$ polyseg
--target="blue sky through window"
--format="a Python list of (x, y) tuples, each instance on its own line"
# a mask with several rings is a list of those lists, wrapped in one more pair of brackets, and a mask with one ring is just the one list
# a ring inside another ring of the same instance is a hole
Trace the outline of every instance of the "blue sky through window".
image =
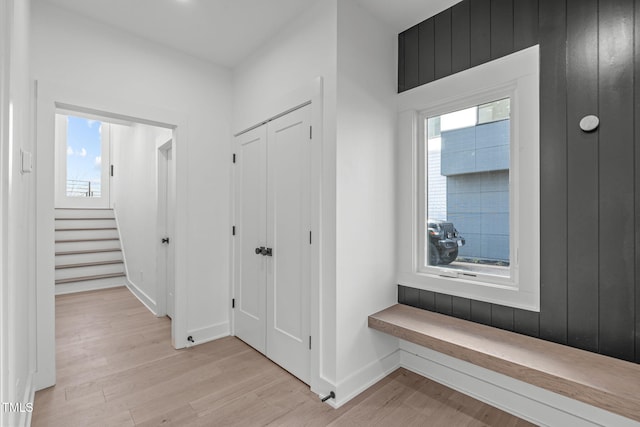
[[(101, 132), (102, 122), (83, 118), (71, 116), (67, 116), (67, 170), (68, 194), (70, 181), (76, 181), (91, 182), (92, 191), (98, 192), (93, 196), (99, 196), (101, 177)], [(77, 190), (82, 184), (77, 183), (71, 186)], [(81, 194), (73, 194), (78, 196)]]

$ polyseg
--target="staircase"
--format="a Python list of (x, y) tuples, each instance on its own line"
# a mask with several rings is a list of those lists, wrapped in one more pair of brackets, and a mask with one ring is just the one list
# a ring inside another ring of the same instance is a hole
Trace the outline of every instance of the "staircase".
[(55, 284), (56, 294), (60, 294), (100, 289), (126, 285), (126, 278), (124, 260), (113, 209), (55, 209)]

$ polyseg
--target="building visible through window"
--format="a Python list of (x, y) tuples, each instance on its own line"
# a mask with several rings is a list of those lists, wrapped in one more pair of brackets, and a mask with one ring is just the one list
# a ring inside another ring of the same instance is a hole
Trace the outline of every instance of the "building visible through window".
[(425, 122), (426, 147), (425, 152), (425, 211), (424, 267), (434, 266), (461, 271), (465, 274), (485, 274), (509, 277), (510, 258), (510, 97), (427, 118)]

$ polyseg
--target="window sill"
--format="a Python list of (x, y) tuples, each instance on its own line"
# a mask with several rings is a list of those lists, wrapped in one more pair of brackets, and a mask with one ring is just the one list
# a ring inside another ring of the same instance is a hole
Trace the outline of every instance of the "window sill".
[[(482, 282), (476, 278), (463, 276), (453, 277), (428, 273), (417, 272), (413, 273), (399, 273), (396, 278), (396, 283), (405, 286), (454, 296), (536, 312), (540, 311), (539, 293), (528, 291), (518, 285), (518, 272), (514, 271), (515, 277), (507, 283), (500, 281), (490, 282), (486, 276)], [(539, 280), (538, 275), (532, 272), (528, 277), (534, 281)]]

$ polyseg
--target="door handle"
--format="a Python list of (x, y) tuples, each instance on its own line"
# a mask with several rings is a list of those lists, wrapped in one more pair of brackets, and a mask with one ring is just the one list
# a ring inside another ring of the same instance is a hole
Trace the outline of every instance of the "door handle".
[(255, 249), (255, 254), (259, 255), (268, 256), (272, 256), (273, 252), (272, 248), (267, 248), (262, 246)]
[(161, 243), (164, 244), (169, 244), (170, 240), (169, 237), (164, 237), (166, 238), (162, 238)]

